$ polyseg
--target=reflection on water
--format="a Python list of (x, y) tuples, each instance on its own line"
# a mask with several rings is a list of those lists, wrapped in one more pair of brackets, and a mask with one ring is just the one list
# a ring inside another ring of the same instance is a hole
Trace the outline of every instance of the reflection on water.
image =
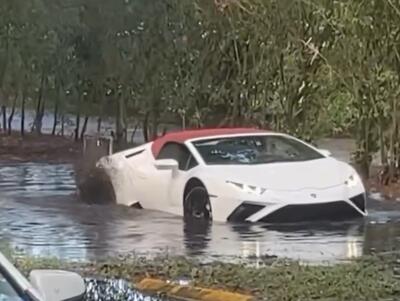
[[(71, 137), (74, 133), (76, 125), (76, 116), (67, 114), (68, 115), (64, 115), (64, 135)], [(42, 121), (42, 134), (48, 134), (52, 133), (54, 118), (53, 112), (45, 112)], [(113, 118), (102, 118), (101, 128), (100, 129), (101, 133), (110, 134), (114, 129), (115, 131), (115, 126)], [(97, 117), (90, 117), (88, 120), (86, 130), (86, 134), (92, 135), (97, 133), (98, 129), (98, 121)], [(144, 142), (144, 137), (143, 133), (141, 129), (136, 129), (131, 125), (127, 130), (127, 136), (130, 137), (134, 133), (135, 133), (134, 137), (136, 142)], [(34, 121), (36, 114), (34, 110), (25, 110), (25, 122), (26, 128), (31, 127)], [(12, 129), (19, 129), (21, 122), (21, 112), (17, 109), (15, 113), (14, 117), (12, 121)], [(57, 133), (61, 133), (61, 122), (59, 119), (57, 126)], [(80, 124), (84, 124), (85, 119), (83, 115), (80, 120)], [(134, 121), (133, 124), (137, 124)]]
[(363, 222), (303, 224), (269, 227), (257, 224), (243, 224), (239, 225), (216, 223), (211, 225), (203, 223), (183, 223), (181, 218), (157, 212), (146, 211), (117, 206), (86, 205), (78, 201), (75, 194), (74, 175), (71, 165), (22, 164), (20, 165), (0, 166), (0, 239), (35, 255), (45, 255), (84, 260), (134, 252), (138, 254), (165, 254), (198, 256), (205, 260), (210, 259), (230, 260), (234, 257), (253, 259), (274, 256), (284, 257), (306, 261), (329, 261), (348, 260), (373, 251), (388, 251), (400, 247), (400, 213), (394, 204), (371, 201), (370, 217)]
[(74, 173), (72, 165), (64, 164), (57, 165), (39, 164), (35, 163), (29, 164), (19, 164), (0, 166), (0, 195), (4, 197), (40, 197), (66, 195), (75, 192), (75, 186)]

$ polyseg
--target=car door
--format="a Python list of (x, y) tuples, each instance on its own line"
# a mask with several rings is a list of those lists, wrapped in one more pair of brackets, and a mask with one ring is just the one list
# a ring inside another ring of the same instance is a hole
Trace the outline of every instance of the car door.
[[(150, 209), (154, 209), (166, 211), (170, 211), (171, 204), (169, 203), (169, 199), (168, 195), (169, 187), (173, 179), (173, 172), (170, 170), (158, 170), (155, 166), (151, 166), (151, 171), (148, 178), (151, 185), (147, 185), (146, 190), (147, 198), (147, 202), (150, 206)], [(167, 142), (162, 148), (154, 160), (172, 159), (176, 160), (179, 164), (179, 159), (181, 156), (180, 150), (181, 152), (180, 144), (173, 142)]]
[(154, 179), (153, 194), (158, 201), (159, 210), (165, 206), (170, 207), (168, 211), (176, 212), (182, 204), (182, 200), (183, 188), (185, 184), (187, 172), (198, 164), (188, 149), (184, 144), (173, 142), (168, 142), (161, 150), (155, 160), (168, 159), (175, 159), (178, 163), (178, 169), (175, 173), (170, 170), (156, 170), (157, 175)]
[(195, 158), (190, 151), (185, 145), (181, 145), (181, 155), (178, 162), (179, 163), (179, 167), (178, 171), (174, 175), (171, 184), (168, 188), (168, 194), (169, 202), (178, 214), (183, 212), (183, 199), (184, 189), (187, 182), (190, 179), (198, 165), (198, 163)]

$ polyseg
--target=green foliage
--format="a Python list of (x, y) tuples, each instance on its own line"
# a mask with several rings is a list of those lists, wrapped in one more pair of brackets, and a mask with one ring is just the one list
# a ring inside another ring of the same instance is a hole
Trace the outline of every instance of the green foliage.
[(184, 277), (190, 279), (193, 285), (249, 292), (256, 296), (257, 300), (377, 300), (394, 300), (400, 292), (400, 285), (397, 278), (398, 270), (398, 254), (389, 256), (382, 256), (366, 257), (351, 263), (330, 266), (318, 265), (307, 266), (296, 262), (281, 260), (266, 260), (261, 266), (257, 267), (246, 264), (215, 262), (205, 264), (182, 257), (163, 257), (150, 259), (136, 256), (93, 263), (74, 263), (62, 262), (55, 259), (20, 257), (13, 258), (17, 267), (27, 275), (30, 270), (39, 268), (64, 269), (76, 271), (85, 276), (92, 277), (122, 278), (134, 283), (144, 277), (153, 277), (174, 280)]
[(329, 132), (334, 135), (348, 135), (354, 130), (355, 124), (355, 114), (353, 106), (353, 98), (351, 94), (347, 92), (342, 93), (334, 94), (326, 100), (324, 114), (326, 114), (326, 118), (324, 123), (321, 122), (323, 127), (323, 132)]
[(41, 109), (45, 104), (58, 104), (63, 112), (74, 112), (80, 115), (115, 116), (118, 135), (122, 135), (130, 119), (141, 120), (146, 131), (148, 126), (155, 135), (161, 122), (173, 119), (186, 127), (210, 125), (247, 125), (270, 126), (310, 140), (329, 134), (351, 134), (357, 139), (359, 150), (356, 160), (368, 164), (370, 155), (380, 149), (384, 160), (394, 167), (400, 159), (397, 99), (399, 95), (400, 46), (400, 5), (394, 1), (301, 0), (242, 0), (200, 1), (156, 0), (152, 1), (62, 0), (4, 1), (0, 7), (0, 87), (3, 102), (8, 103), (18, 89), (31, 99), (30, 105)]

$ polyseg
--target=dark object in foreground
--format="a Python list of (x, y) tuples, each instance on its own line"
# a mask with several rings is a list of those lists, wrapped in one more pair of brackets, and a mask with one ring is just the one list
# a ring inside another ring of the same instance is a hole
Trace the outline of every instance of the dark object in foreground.
[(83, 279), (79, 274), (71, 272), (51, 269), (31, 269), (27, 278), (0, 252), (0, 300), (7, 300), (44, 301), (82, 300), (85, 294), (85, 284)]
[[(270, 260), (257, 262), (258, 269), (253, 264), (229, 263), (214, 261), (207, 263), (184, 257), (173, 257), (169, 255), (151, 258), (132, 256), (116, 258), (87, 264), (81, 263), (55, 262), (54, 259), (21, 257), (14, 258), (18, 267), (27, 274), (30, 270), (38, 268), (59, 268), (76, 271), (91, 278), (95, 275), (100, 278), (111, 279), (126, 279), (135, 283), (148, 276), (155, 278), (168, 279), (172, 280), (185, 278), (195, 286), (223, 289), (234, 292), (251, 293), (259, 300), (281, 301), (286, 300), (398, 300), (400, 289), (400, 283), (398, 277), (398, 271), (400, 267), (400, 254), (396, 252), (389, 252), (384, 254), (364, 257), (350, 262), (333, 265), (329, 264), (307, 265), (300, 261), (276, 260)], [(103, 288), (92, 288), (87, 297), (94, 296), (92, 292), (104, 292)], [(96, 300), (124, 300), (123, 289), (121, 298), (100, 299)], [(146, 301), (161, 301), (160, 299), (147, 297)], [(349, 240), (349, 247), (353, 249), (353, 244)], [(118, 281), (112, 284), (117, 287)], [(100, 280), (97, 284), (105, 283)]]

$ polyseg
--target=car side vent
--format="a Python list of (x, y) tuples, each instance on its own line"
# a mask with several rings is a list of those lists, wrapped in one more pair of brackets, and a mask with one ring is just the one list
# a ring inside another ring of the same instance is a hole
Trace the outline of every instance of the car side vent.
[(244, 202), (233, 211), (228, 218), (228, 222), (245, 222), (247, 218), (264, 208), (264, 206), (255, 204), (248, 203)]
[(128, 159), (130, 158), (140, 154), (144, 152), (144, 150), (140, 150), (135, 152), (134, 153), (128, 154), (124, 157)]
[(349, 199), (351, 200), (350, 201), (358, 208), (362, 211), (365, 212), (366, 208), (366, 202), (364, 194), (361, 194)]

